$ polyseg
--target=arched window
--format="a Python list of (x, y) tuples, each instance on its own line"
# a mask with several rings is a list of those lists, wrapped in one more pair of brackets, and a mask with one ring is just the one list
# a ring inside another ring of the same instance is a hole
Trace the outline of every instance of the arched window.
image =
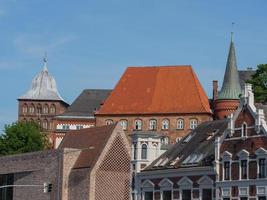
[(56, 108), (54, 104), (52, 104), (50, 108), (50, 112), (51, 114), (55, 114), (56, 112)]
[(44, 105), (43, 109), (43, 113), (46, 114), (48, 114), (48, 105), (46, 105), (48, 104)]
[(122, 120), (121, 119), (120, 124), (123, 130), (127, 130), (128, 126), (128, 124), (127, 120)]
[(39, 126), (40, 128), (41, 126), (41, 120), (39, 119), (38, 118), (37, 123)]
[(37, 107), (37, 114), (41, 114), (42, 112), (42, 108), (41, 104), (38, 104)]
[(110, 125), (114, 123), (113, 120), (109, 119), (106, 120), (106, 125)]
[(190, 129), (195, 129), (197, 127), (198, 123), (197, 119), (190, 119)]
[(142, 120), (138, 119), (136, 119), (134, 123), (134, 127), (135, 125), (134, 129), (137, 130), (142, 130)]
[(184, 120), (182, 119), (178, 119), (177, 122), (177, 129), (181, 129), (179, 130), (184, 129)]
[(141, 159), (147, 159), (147, 145), (146, 144), (142, 144), (141, 149), (142, 147), (141, 152)]
[(246, 137), (247, 135), (247, 124), (244, 122), (242, 126), (242, 134), (241, 132), (242, 136), (242, 137)]
[(149, 122), (149, 129), (152, 130), (157, 130), (157, 121), (155, 119), (151, 119)]
[(33, 114), (34, 114), (35, 110), (35, 108), (34, 104), (31, 104), (29, 110), (30, 113)]
[(162, 130), (168, 130), (169, 128), (169, 120), (168, 119), (164, 119), (162, 122)]
[(28, 111), (28, 107), (27, 104), (24, 104), (22, 108), (22, 111), (25, 115)]
[(44, 129), (46, 129), (47, 131), (48, 127), (48, 121), (46, 120), (45, 119), (42, 123), (43, 130)]

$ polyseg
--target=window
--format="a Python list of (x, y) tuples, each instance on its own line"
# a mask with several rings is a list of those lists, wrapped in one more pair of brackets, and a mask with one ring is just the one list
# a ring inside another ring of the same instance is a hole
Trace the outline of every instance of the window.
[(203, 189), (202, 192), (202, 200), (212, 200), (212, 189)]
[(138, 159), (137, 158), (137, 146), (138, 145), (134, 144), (134, 160)]
[(169, 120), (168, 119), (164, 119), (162, 122), (162, 130), (168, 130), (169, 128)]
[(63, 130), (69, 130), (70, 129), (69, 125), (63, 125)]
[(138, 119), (134, 121), (136, 122), (134, 123), (135, 127), (134, 126), (135, 130), (142, 130), (142, 120)]
[(266, 159), (265, 158), (261, 158), (260, 160), (259, 158), (259, 178), (265, 178), (266, 176)]
[(230, 180), (230, 162), (228, 161), (226, 162), (224, 162), (224, 180)]
[(32, 105), (30, 105), (29, 111), (32, 115), (35, 111), (35, 109), (33, 103)]
[(177, 122), (177, 129), (181, 129), (179, 130), (184, 129), (184, 120), (182, 119), (178, 119)]
[(50, 113), (53, 114), (57, 113), (56, 112), (56, 108), (54, 104), (52, 105), (51, 105), (50, 109)]
[(156, 130), (157, 128), (157, 121), (154, 119), (153, 119), (149, 121), (149, 129), (152, 130)]
[(190, 129), (195, 129), (197, 127), (198, 123), (196, 119), (191, 119), (190, 122)]
[(28, 111), (28, 108), (26, 104), (24, 104), (22, 108), (22, 112), (25, 113), (29, 112)]
[(142, 159), (147, 159), (147, 144), (142, 144), (141, 158)]
[(44, 114), (48, 114), (48, 106), (46, 104), (43, 108), (43, 112)]
[(240, 200), (248, 200), (248, 198), (246, 197), (240, 197)]
[(37, 114), (41, 114), (42, 113), (42, 109), (41, 104), (38, 104), (37, 109)]
[(76, 128), (78, 130), (83, 129), (83, 126), (81, 125), (77, 125)]
[(182, 200), (191, 200), (191, 190), (182, 190)]
[(260, 196), (259, 195), (258, 200), (266, 200), (266, 197), (264, 196)]
[(247, 177), (247, 160), (241, 160), (241, 179), (247, 179), (248, 175)]
[[(8, 188), (4, 188), (0, 189), (0, 199), (3, 200), (12, 200), (13, 198), (13, 187), (6, 187)], [(12, 174), (3, 174), (5, 175), (0, 175), (0, 186), (9, 185), (13, 185), (14, 183), (14, 175)]]
[(46, 120), (44, 120), (42, 124), (43, 129), (48, 129), (48, 121)]
[(106, 120), (106, 125), (112, 125), (113, 124), (113, 120), (109, 119)]
[(153, 200), (153, 192), (145, 192), (144, 195), (144, 200)]
[(243, 123), (242, 128), (242, 137), (246, 137), (247, 135), (247, 127), (246, 123)]
[(121, 119), (120, 124), (123, 130), (127, 130), (128, 126), (128, 124), (127, 120), (122, 120)]
[(163, 191), (162, 197), (163, 195), (163, 200), (172, 200), (172, 191)]

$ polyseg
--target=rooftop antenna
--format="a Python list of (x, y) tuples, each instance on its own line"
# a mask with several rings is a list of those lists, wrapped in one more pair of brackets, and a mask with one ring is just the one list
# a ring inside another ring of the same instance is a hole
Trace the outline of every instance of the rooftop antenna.
[(233, 40), (233, 34), (234, 32), (233, 31), (235, 23), (236, 22), (232, 22), (232, 26), (231, 37), (231, 43)]

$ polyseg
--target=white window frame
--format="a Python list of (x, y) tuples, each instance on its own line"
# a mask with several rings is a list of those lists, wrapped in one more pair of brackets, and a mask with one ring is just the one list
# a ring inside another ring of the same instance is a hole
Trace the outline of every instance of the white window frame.
[(120, 124), (123, 130), (126, 131), (128, 128), (128, 121), (126, 119), (122, 119), (121, 121), (120, 119)]
[(134, 122), (134, 130), (142, 130), (142, 120), (140, 119), (136, 119)]
[(114, 121), (111, 119), (107, 119), (106, 121), (105, 119), (106, 125), (110, 125), (114, 124)]
[(189, 127), (191, 130), (195, 129), (198, 125), (198, 120), (196, 119), (190, 119), (189, 122)]
[(178, 119), (177, 120), (177, 129), (179, 130), (183, 130), (184, 128), (184, 119), (180, 118)]
[(149, 130), (157, 130), (157, 120), (155, 119), (150, 119), (149, 122)]
[(164, 119), (162, 122), (162, 130), (168, 130), (169, 129), (169, 125), (170, 123), (169, 119)]

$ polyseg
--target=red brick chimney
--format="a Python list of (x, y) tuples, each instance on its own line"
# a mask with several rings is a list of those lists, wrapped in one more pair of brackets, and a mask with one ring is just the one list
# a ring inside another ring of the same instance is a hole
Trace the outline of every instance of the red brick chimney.
[(213, 100), (217, 100), (218, 96), (218, 80), (213, 80)]

